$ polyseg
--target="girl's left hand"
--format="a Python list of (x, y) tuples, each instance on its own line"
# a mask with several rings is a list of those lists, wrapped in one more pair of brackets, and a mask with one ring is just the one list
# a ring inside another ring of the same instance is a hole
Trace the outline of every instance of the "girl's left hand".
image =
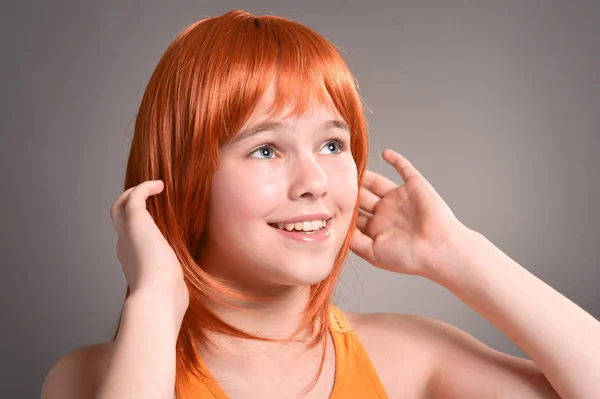
[(418, 275), (429, 278), (440, 273), (438, 262), (451, 254), (454, 249), (459, 247), (458, 243), (468, 230), (455, 216), (451, 210), (430, 184), (413, 166), (410, 162), (399, 154), (389, 149), (381, 154), (385, 160), (395, 168), (405, 182), (401, 187), (384, 177), (369, 170), (365, 171), (364, 181), (359, 193), (360, 209), (357, 226), (353, 238), (351, 250), (370, 263), (380, 268), (399, 273)]

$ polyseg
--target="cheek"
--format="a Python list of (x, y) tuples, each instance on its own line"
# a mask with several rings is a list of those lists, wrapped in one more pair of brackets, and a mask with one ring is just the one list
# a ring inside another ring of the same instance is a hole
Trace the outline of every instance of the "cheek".
[(355, 205), (358, 193), (357, 171), (356, 166), (352, 158), (343, 162), (336, 163), (329, 168), (328, 178), (329, 186), (329, 190), (332, 196), (340, 208), (341, 211), (352, 212)]
[(268, 176), (258, 173), (239, 173), (239, 168), (237, 173), (230, 173), (216, 174), (213, 179), (213, 184), (211, 188), (211, 211), (214, 216), (219, 215), (220, 220), (235, 223), (239, 227), (242, 223), (262, 219), (276, 208), (276, 202), (284, 188), (282, 179), (275, 176)]

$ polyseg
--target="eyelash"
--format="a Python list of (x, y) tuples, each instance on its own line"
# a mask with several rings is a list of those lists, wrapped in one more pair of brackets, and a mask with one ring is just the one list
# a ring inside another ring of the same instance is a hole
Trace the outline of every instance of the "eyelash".
[[(325, 146), (329, 145), (329, 144), (333, 143), (337, 144), (338, 148), (338, 152), (333, 153), (338, 154), (344, 152), (347, 148), (347, 146), (344, 140), (340, 139), (331, 139), (326, 142)], [(272, 150), (274, 152), (276, 152), (275, 146), (271, 143), (267, 143), (267, 144), (261, 146), (250, 152), (249, 156), (247, 157), (254, 158), (265, 159), (265, 158), (255, 157), (251, 155), (263, 149), (268, 148)], [(270, 158), (266, 158), (267, 159), (272, 159)]]

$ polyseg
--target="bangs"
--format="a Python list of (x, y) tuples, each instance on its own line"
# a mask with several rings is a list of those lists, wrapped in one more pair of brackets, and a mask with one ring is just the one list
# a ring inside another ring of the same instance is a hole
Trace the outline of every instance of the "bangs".
[(272, 84), (273, 94), (271, 108), (267, 117), (271, 120), (300, 116), (312, 106), (322, 106), (341, 115), (349, 126), (352, 132), (357, 129), (356, 123), (362, 119), (362, 107), (354, 77), (334, 45), (311, 29), (293, 21), (278, 16), (264, 16), (256, 17), (244, 11), (233, 11), (215, 20), (209, 31), (208, 40), (212, 49), (207, 67), (213, 69), (207, 78), (216, 83), (205, 88), (214, 90), (210, 94), (214, 106), (208, 108), (219, 114), (210, 119), (220, 124), (219, 135), (219, 144), (230, 141), (253, 113)]

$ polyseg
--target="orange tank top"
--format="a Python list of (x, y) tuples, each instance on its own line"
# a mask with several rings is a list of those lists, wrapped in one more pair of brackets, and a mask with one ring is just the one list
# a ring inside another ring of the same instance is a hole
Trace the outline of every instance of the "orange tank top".
[[(335, 373), (333, 389), (329, 399), (389, 399), (379, 378), (355, 330), (352, 329), (343, 313), (338, 307), (330, 305), (330, 322), (329, 326), (335, 350)], [(201, 379), (195, 378), (185, 387), (185, 399), (192, 398), (230, 399), (208, 371), (209, 379)], [(207, 371), (207, 366), (200, 361), (203, 368)], [(184, 399), (184, 397), (178, 396), (179, 399)]]

